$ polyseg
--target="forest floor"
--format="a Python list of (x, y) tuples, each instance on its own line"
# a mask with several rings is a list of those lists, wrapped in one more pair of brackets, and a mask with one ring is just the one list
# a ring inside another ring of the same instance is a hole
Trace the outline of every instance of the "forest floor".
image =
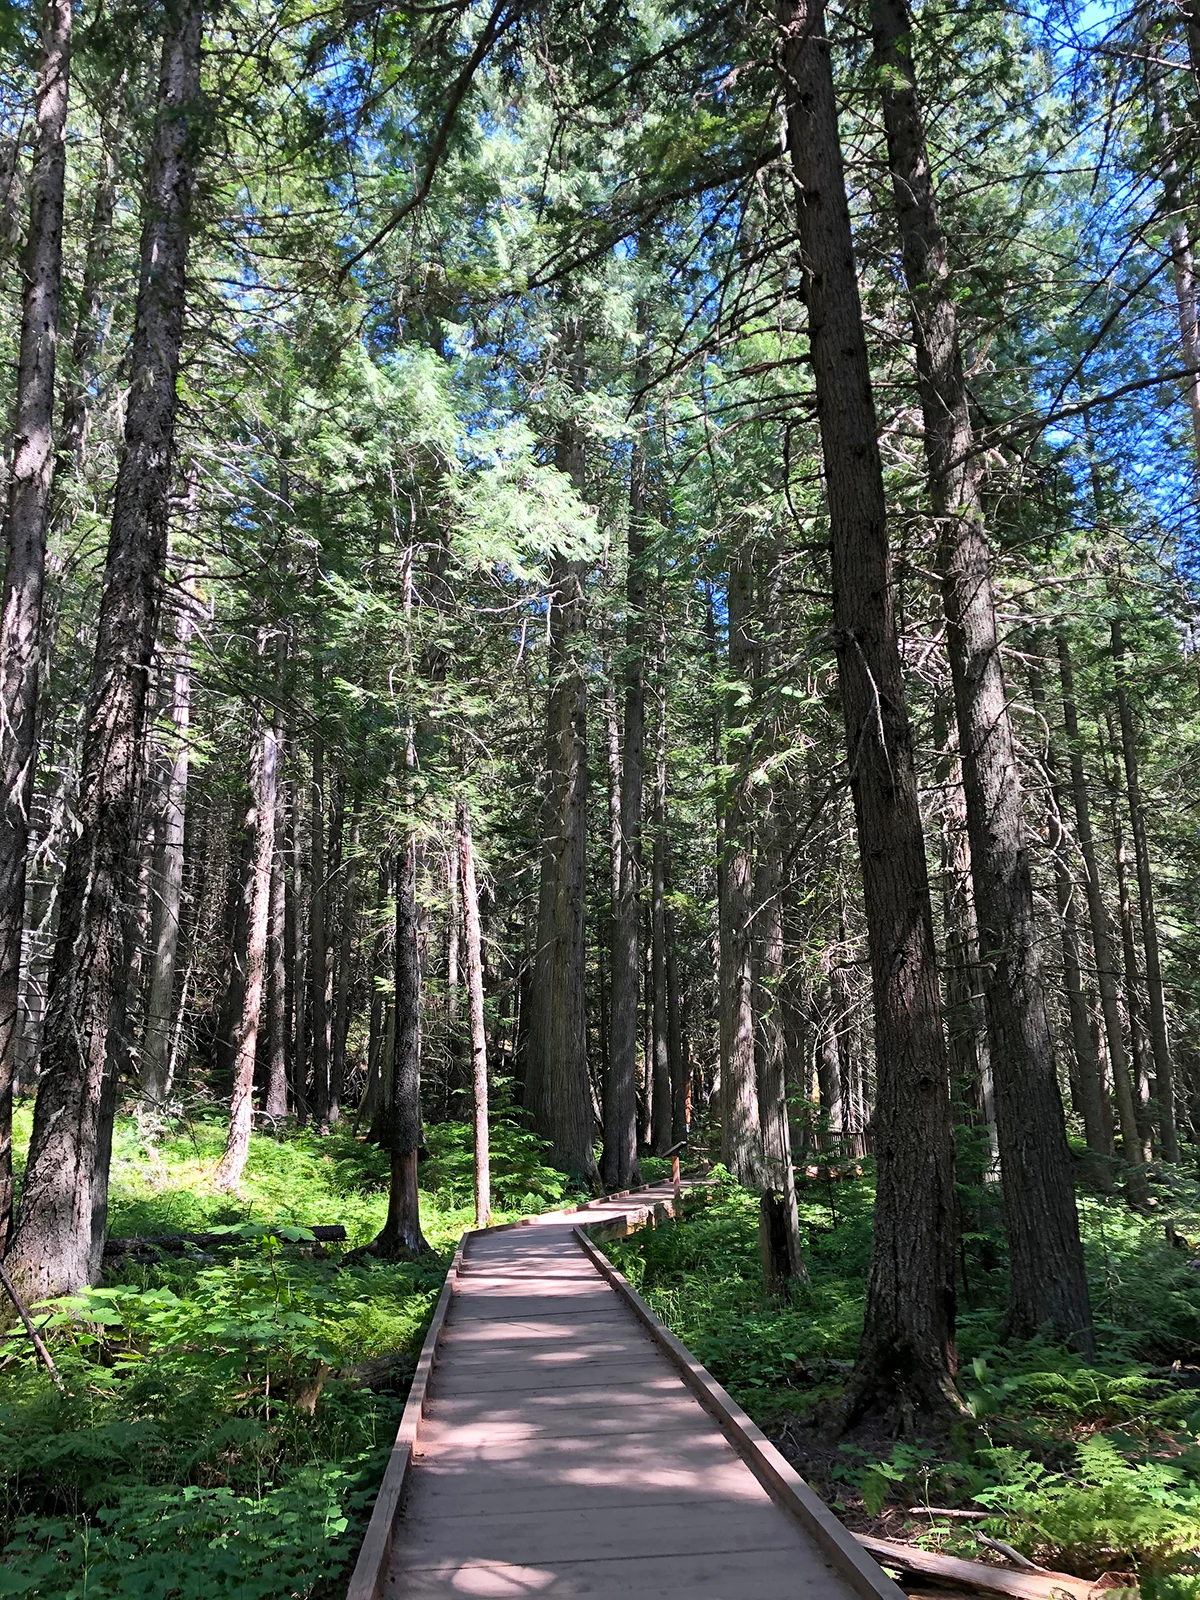
[[(1160, 1168), (1158, 1218), (1139, 1217), (1118, 1199), (1082, 1194), (1081, 1209), (1098, 1335), (1098, 1353), (1090, 1361), (1040, 1340), (1012, 1344), (1003, 1338), (1005, 1264), (998, 1203), (986, 1189), (963, 1190), (964, 1230), (959, 1289), (959, 1381), (971, 1418), (950, 1437), (899, 1438), (876, 1423), (834, 1439), (825, 1430), (856, 1353), (870, 1240), (872, 1191), (869, 1175), (803, 1184), (800, 1209), (812, 1282), (781, 1304), (763, 1295), (757, 1236), (757, 1198), (728, 1183), (684, 1219), (606, 1248), (653, 1306), (852, 1528), (977, 1560), (1000, 1560), (975, 1535), (1002, 1541), (1046, 1567), (1132, 1586), (1139, 1579), (1143, 1595), (1197, 1600), (1200, 1584), (1200, 1256), (1168, 1244), (1163, 1221), (1169, 1214), (1183, 1239), (1200, 1238), (1200, 1189), (1188, 1177)], [(930, 1515), (934, 1508), (960, 1512), (958, 1518)]]
[[(254, 1137), (241, 1198), (214, 1192), (210, 1179), (224, 1144), (224, 1120), (204, 1116), (160, 1129), (128, 1116), (119, 1119), (114, 1146), (110, 1235), (123, 1237), (230, 1228), (229, 1243), (145, 1262), (109, 1258), (100, 1287), (59, 1307), (49, 1320), (49, 1343), (65, 1389), (56, 1390), (21, 1332), (0, 1339), (0, 1596), (37, 1595), (42, 1600), (196, 1600), (224, 1595), (243, 1600), (322, 1599), (342, 1594), (397, 1426), (424, 1332), (457, 1239), (473, 1223), (470, 1130), (464, 1123), (429, 1126), (421, 1173), (422, 1226), (435, 1253), (414, 1264), (392, 1265), (348, 1254), (376, 1234), (387, 1209), (387, 1157), (349, 1132)], [(565, 1179), (541, 1163), (539, 1141), (507, 1122), (493, 1128), (493, 1190), (498, 1222), (569, 1200)], [(346, 1246), (319, 1246), (302, 1237), (311, 1224), (345, 1224)], [(22, 1148), (28, 1137), (27, 1107), (16, 1129)]]

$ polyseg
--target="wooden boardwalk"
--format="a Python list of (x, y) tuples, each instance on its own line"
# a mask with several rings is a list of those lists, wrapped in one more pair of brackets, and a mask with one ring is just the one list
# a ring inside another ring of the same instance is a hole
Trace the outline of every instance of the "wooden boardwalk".
[(712, 1409), (701, 1379), (689, 1378), (636, 1308), (638, 1298), (607, 1277), (575, 1226), (613, 1220), (671, 1197), (670, 1185), (590, 1206), (584, 1216), (553, 1213), (526, 1227), (468, 1235), (447, 1300), (404, 1482), (402, 1507), (374, 1578), (351, 1592), (403, 1599), (589, 1596), (591, 1600), (782, 1600), (786, 1596), (881, 1600), (901, 1592), (855, 1547), (839, 1525), (811, 1532), (769, 1492)]

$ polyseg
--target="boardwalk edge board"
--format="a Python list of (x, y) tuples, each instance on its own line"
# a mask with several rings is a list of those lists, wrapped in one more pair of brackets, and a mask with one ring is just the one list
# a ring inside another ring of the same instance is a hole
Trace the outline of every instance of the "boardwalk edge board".
[(690, 1389), (720, 1424), (737, 1451), (772, 1497), (799, 1522), (864, 1600), (906, 1600), (904, 1593), (883, 1571), (747, 1415), (652, 1310), (623, 1275), (588, 1236), (584, 1226), (576, 1226), (573, 1233), (584, 1252), (631, 1309), (678, 1370)]
[(443, 1284), (422, 1348), (393, 1446), (347, 1592), (347, 1600), (377, 1600), (389, 1564), (394, 1530), (423, 1413), (440, 1337), (463, 1260), (469, 1232), (460, 1241)]

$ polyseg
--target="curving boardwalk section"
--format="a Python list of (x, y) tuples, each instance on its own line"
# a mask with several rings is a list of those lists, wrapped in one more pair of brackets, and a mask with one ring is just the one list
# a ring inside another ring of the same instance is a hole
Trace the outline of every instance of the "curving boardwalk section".
[[(758, 1431), (670, 1337), (576, 1227), (620, 1220), (672, 1198), (668, 1185), (589, 1206), (584, 1215), (550, 1214), (530, 1226), (467, 1235), (445, 1304), (403, 1485), (403, 1502), (376, 1575), (358, 1573), (350, 1594), (398, 1600), (586, 1596), (593, 1600), (782, 1600), (786, 1596), (878, 1600), (900, 1594), (796, 1478), (812, 1505), (780, 1504), (749, 1463), (755, 1449), (712, 1410), (721, 1395), (752, 1435)], [(802, 1524), (806, 1510), (817, 1519), (816, 1535)]]

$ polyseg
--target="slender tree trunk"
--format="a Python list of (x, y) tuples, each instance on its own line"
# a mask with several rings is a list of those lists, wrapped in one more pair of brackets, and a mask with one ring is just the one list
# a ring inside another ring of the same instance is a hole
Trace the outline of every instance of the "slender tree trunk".
[(272, 872), (275, 842), (278, 745), (275, 727), (263, 727), (261, 717), (256, 716), (250, 781), (251, 811), (246, 823), (253, 839), (251, 889), (246, 952), (246, 981), (242, 1009), (236, 1033), (230, 1122), (225, 1149), (213, 1177), (214, 1187), (233, 1192), (240, 1183), (248, 1155), (252, 1127), (254, 1072), (266, 972)]
[[(1117, 891), (1118, 919), (1121, 932), (1126, 1015), (1130, 1048), (1134, 1113), (1142, 1161), (1148, 1163), (1154, 1160), (1152, 1121), (1150, 1114), (1150, 1064), (1147, 1035), (1143, 1025), (1143, 1007), (1139, 966), (1134, 928), (1133, 909), (1129, 886), (1128, 857), (1122, 823), (1119, 798), (1115, 786), (1110, 786), (1110, 815)], [(1110, 741), (1116, 746), (1110, 722)]]
[(1090, 795), (1083, 760), (1073, 668), (1066, 634), (1060, 630), (1056, 637), (1064, 715), (1064, 726), (1068, 743), (1077, 842), (1083, 862), (1097, 977), (1121, 1135), (1122, 1153), (1127, 1169), (1127, 1191), (1132, 1204), (1144, 1208), (1149, 1198), (1138, 1133), (1129, 1065), (1121, 1024), (1118, 975), (1110, 921), (1104, 899), (1091, 820)]
[[(364, 1118), (369, 1128), (376, 1115), (380, 1099), (384, 1038), (383, 992), (381, 984), (393, 963), (391, 933), (394, 921), (380, 923), (373, 944), (367, 1080), (364, 1095), (356, 1114), (355, 1127)], [(378, 872), (377, 907), (383, 909), (391, 896), (391, 860), (386, 854), (380, 857)]]
[(467, 803), (460, 798), (456, 808), (456, 817), (465, 939), (471, 1046), (474, 1123), (474, 1161), (475, 1225), (480, 1228), (491, 1225), (488, 1102), (488, 1078), (481, 934), (474, 852)]
[(835, 644), (855, 806), (875, 1009), (877, 1096), (874, 1123), (878, 1167), (874, 1238), (862, 1346), (845, 1402), (848, 1417), (875, 1405), (899, 1403), (922, 1411), (959, 1414), (962, 1407), (954, 1387), (955, 1203), (952, 1129), (929, 888), (910, 730), (893, 608), (886, 508), (876, 417), (858, 287), (822, 0), (782, 0), (780, 55), (787, 109), (787, 143), (794, 170), (800, 241), (808, 277), (809, 336), (822, 440), (831, 541)]
[[(190, 752), (189, 739), (191, 684), (190, 642), (193, 628), (193, 599), (190, 588), (190, 574), (186, 568), (182, 571), (176, 607), (174, 658), (170, 668), (173, 684), (169, 713), (171, 740), (161, 835), (157, 845), (153, 884), (154, 897), (150, 939), (152, 955), (141, 1056), (142, 1092), (153, 1105), (161, 1102), (166, 1092), (169, 1064), (171, 1029), (174, 1013), (175, 975), (181, 923), (186, 810)], [(189, 499), (194, 490), (189, 482)]]
[(994, 1092), (1010, 1262), (1010, 1324), (1023, 1335), (1046, 1324), (1084, 1350), (1092, 1349), (1091, 1314), (1065, 1126), (1039, 960), (1030, 866), (1024, 840), (1021, 783), (1001, 658), (979, 481), (981, 456), (975, 451), (946, 247), (937, 210), (911, 53), (911, 26), (906, 0), (871, 0), (871, 20), (904, 266), (910, 298), (931, 496), (940, 531), (939, 554), (991, 1045)]
[(62, 273), (62, 240), (66, 166), (66, 132), (72, 28), (71, 0), (44, 0), (41, 19), (42, 54), (35, 99), (36, 128), (13, 429), (12, 460), (5, 531), (6, 562), (0, 618), (0, 1255), (10, 1232), (13, 1193), (11, 1136), (30, 811), (34, 792), (46, 537), (54, 463), (52, 432)]
[(164, 556), (195, 148), (194, 120), (199, 104), (201, 8), (197, 0), (182, 0), (168, 13), (155, 129), (147, 169), (140, 275), (130, 367), (132, 378), (101, 598), (81, 771), (77, 827), (63, 872), (60, 915), (32, 1140), (11, 1257), (13, 1282), (26, 1301), (75, 1291), (96, 1278), (102, 1253), (117, 1079), (106, 1067), (127, 1020), (120, 1013), (129, 961), (128, 928), (124, 912), (133, 864), (147, 684)]
[[(305, 913), (301, 801), (301, 788), (293, 775), (287, 781), (287, 822), (288, 876), (286, 884), (286, 940), (285, 951), (290, 999), (288, 1007), (290, 1047), (288, 1062), (291, 1101), (299, 1124), (303, 1126), (307, 1118), (307, 1003)], [(289, 731), (291, 770), (295, 772), (299, 750), (294, 731)]]
[[(527, 1088), (533, 1086), (534, 1127), (549, 1138), (554, 1164), (594, 1185), (599, 1181), (593, 1150), (594, 1114), (587, 1060), (586, 1000), (587, 770), (587, 698), (582, 655), (585, 643), (584, 564), (557, 561), (551, 574), (550, 596), (546, 765), (547, 785), (542, 815), (542, 845), (537, 946), (530, 1009)], [(582, 452), (573, 434), (561, 440), (556, 461), (579, 488), (583, 482)]]
[(672, 1074), (670, 1023), (670, 988), (668, 971), (667, 862), (667, 751), (664, 688), (660, 686), (653, 807), (653, 826), (651, 902), (652, 1077), (653, 1081), (651, 1145), (654, 1151), (661, 1154), (675, 1142), (674, 1126), (676, 1117), (675, 1090)]
[(754, 1012), (757, 1025), (757, 1066), (763, 1152), (763, 1185), (760, 1192), (759, 1239), (765, 1289), (769, 1294), (783, 1291), (787, 1279), (809, 1281), (801, 1244), (787, 1102), (786, 1070), (781, 995), (784, 966), (784, 941), (782, 896), (783, 870), (779, 826), (773, 795), (763, 797), (755, 899), (756, 943)]
[(350, 1021), (350, 999), (353, 964), (355, 922), (357, 911), (357, 858), (360, 834), (359, 802), (354, 796), (348, 828), (348, 847), (344, 853), (341, 875), (342, 885), (340, 912), (340, 932), (335, 987), (331, 1061), (331, 1086), (329, 1119), (331, 1126), (338, 1121), (344, 1088), (347, 1039)]
[[(722, 990), (728, 1017), (721, 1076), (722, 1160), (740, 1182), (750, 1188), (762, 1187), (762, 1145), (756, 1064), (752, 969), (751, 918), (753, 907), (752, 826), (748, 793), (750, 752), (743, 733), (731, 731), (728, 761), (734, 772), (724, 804), (724, 893), (720, 921)], [(730, 558), (727, 597), (729, 645), (728, 674), (735, 684), (746, 685), (754, 675), (751, 633), (754, 606), (751, 556), (744, 552)], [(740, 729), (749, 717), (742, 690), (735, 689), (730, 695), (726, 716), (732, 729)]]
[(447, 901), (446, 934), (447, 967), (446, 988), (446, 1017), (447, 1043), (452, 1085), (455, 1090), (463, 1088), (463, 1040), (461, 1027), (462, 947), (462, 913), (459, 874), (459, 854), (456, 847), (449, 852), (447, 867)]
[(1151, 1045), (1155, 1072), (1159, 1126), (1163, 1159), (1176, 1164), (1180, 1159), (1174, 1107), (1174, 1073), (1168, 1037), (1161, 959), (1137, 747), (1124, 663), (1125, 649), (1121, 620), (1113, 618), (1110, 625), (1127, 802), (1133, 841), (1149, 1005)]
[[(287, 853), (287, 788), (277, 781), (272, 826), (273, 838), (269, 898), (269, 932), (267, 952), (268, 980), (268, 1018), (267, 1085), (264, 1108), (267, 1117), (279, 1122), (286, 1117), (288, 1109), (288, 1011), (289, 989), (286, 966), (287, 908), (285, 864)], [(278, 764), (284, 765), (281, 721), (277, 716), (274, 724)]]
[[(1064, 820), (1067, 802), (1052, 742), (1048, 738), (1043, 758), (1049, 789), (1048, 831), (1055, 872), (1056, 903), (1061, 927), (1064, 978), (1073, 1049), (1080, 1088), (1080, 1105), (1088, 1148), (1098, 1160), (1094, 1167), (1095, 1180), (1106, 1190), (1113, 1188), (1109, 1162), (1113, 1153), (1104, 1111), (1104, 1090), (1083, 977), (1077, 909), (1077, 890), (1073, 875)], [(1043, 722), (1048, 726), (1044, 691), (1039, 669), (1030, 668), (1031, 699)]]
[[(640, 1182), (637, 1151), (637, 1089), (638, 1019), (641, 966), (639, 943), (641, 908), (639, 893), (645, 748), (646, 557), (646, 468), (644, 434), (644, 400), (638, 400), (635, 412), (635, 432), (631, 457), (627, 549), (625, 637), (621, 675), (624, 693), (621, 768), (619, 857), (613, 918), (611, 1027), (604, 1101), (604, 1140), (600, 1174), (609, 1190), (628, 1189)], [(649, 367), (644, 343), (635, 366), (634, 387), (640, 392), (648, 381)], [(645, 338), (645, 308), (639, 308), (638, 331)]]
[(312, 1071), (312, 1118), (319, 1129), (327, 1129), (330, 1105), (329, 1023), (327, 1002), (328, 962), (327, 895), (328, 887), (325, 824), (325, 755), (323, 738), (319, 734), (313, 738), (310, 831), (310, 888), (308, 939), (309, 1006)]
[(418, 881), (417, 844), (411, 832), (400, 848), (396, 885), (396, 966), (394, 1056), (387, 1133), (391, 1162), (388, 1214), (383, 1228), (370, 1247), (372, 1253), (389, 1260), (411, 1259), (429, 1249), (421, 1230), (417, 1173), (421, 1128), (420, 1078), (420, 990)]

